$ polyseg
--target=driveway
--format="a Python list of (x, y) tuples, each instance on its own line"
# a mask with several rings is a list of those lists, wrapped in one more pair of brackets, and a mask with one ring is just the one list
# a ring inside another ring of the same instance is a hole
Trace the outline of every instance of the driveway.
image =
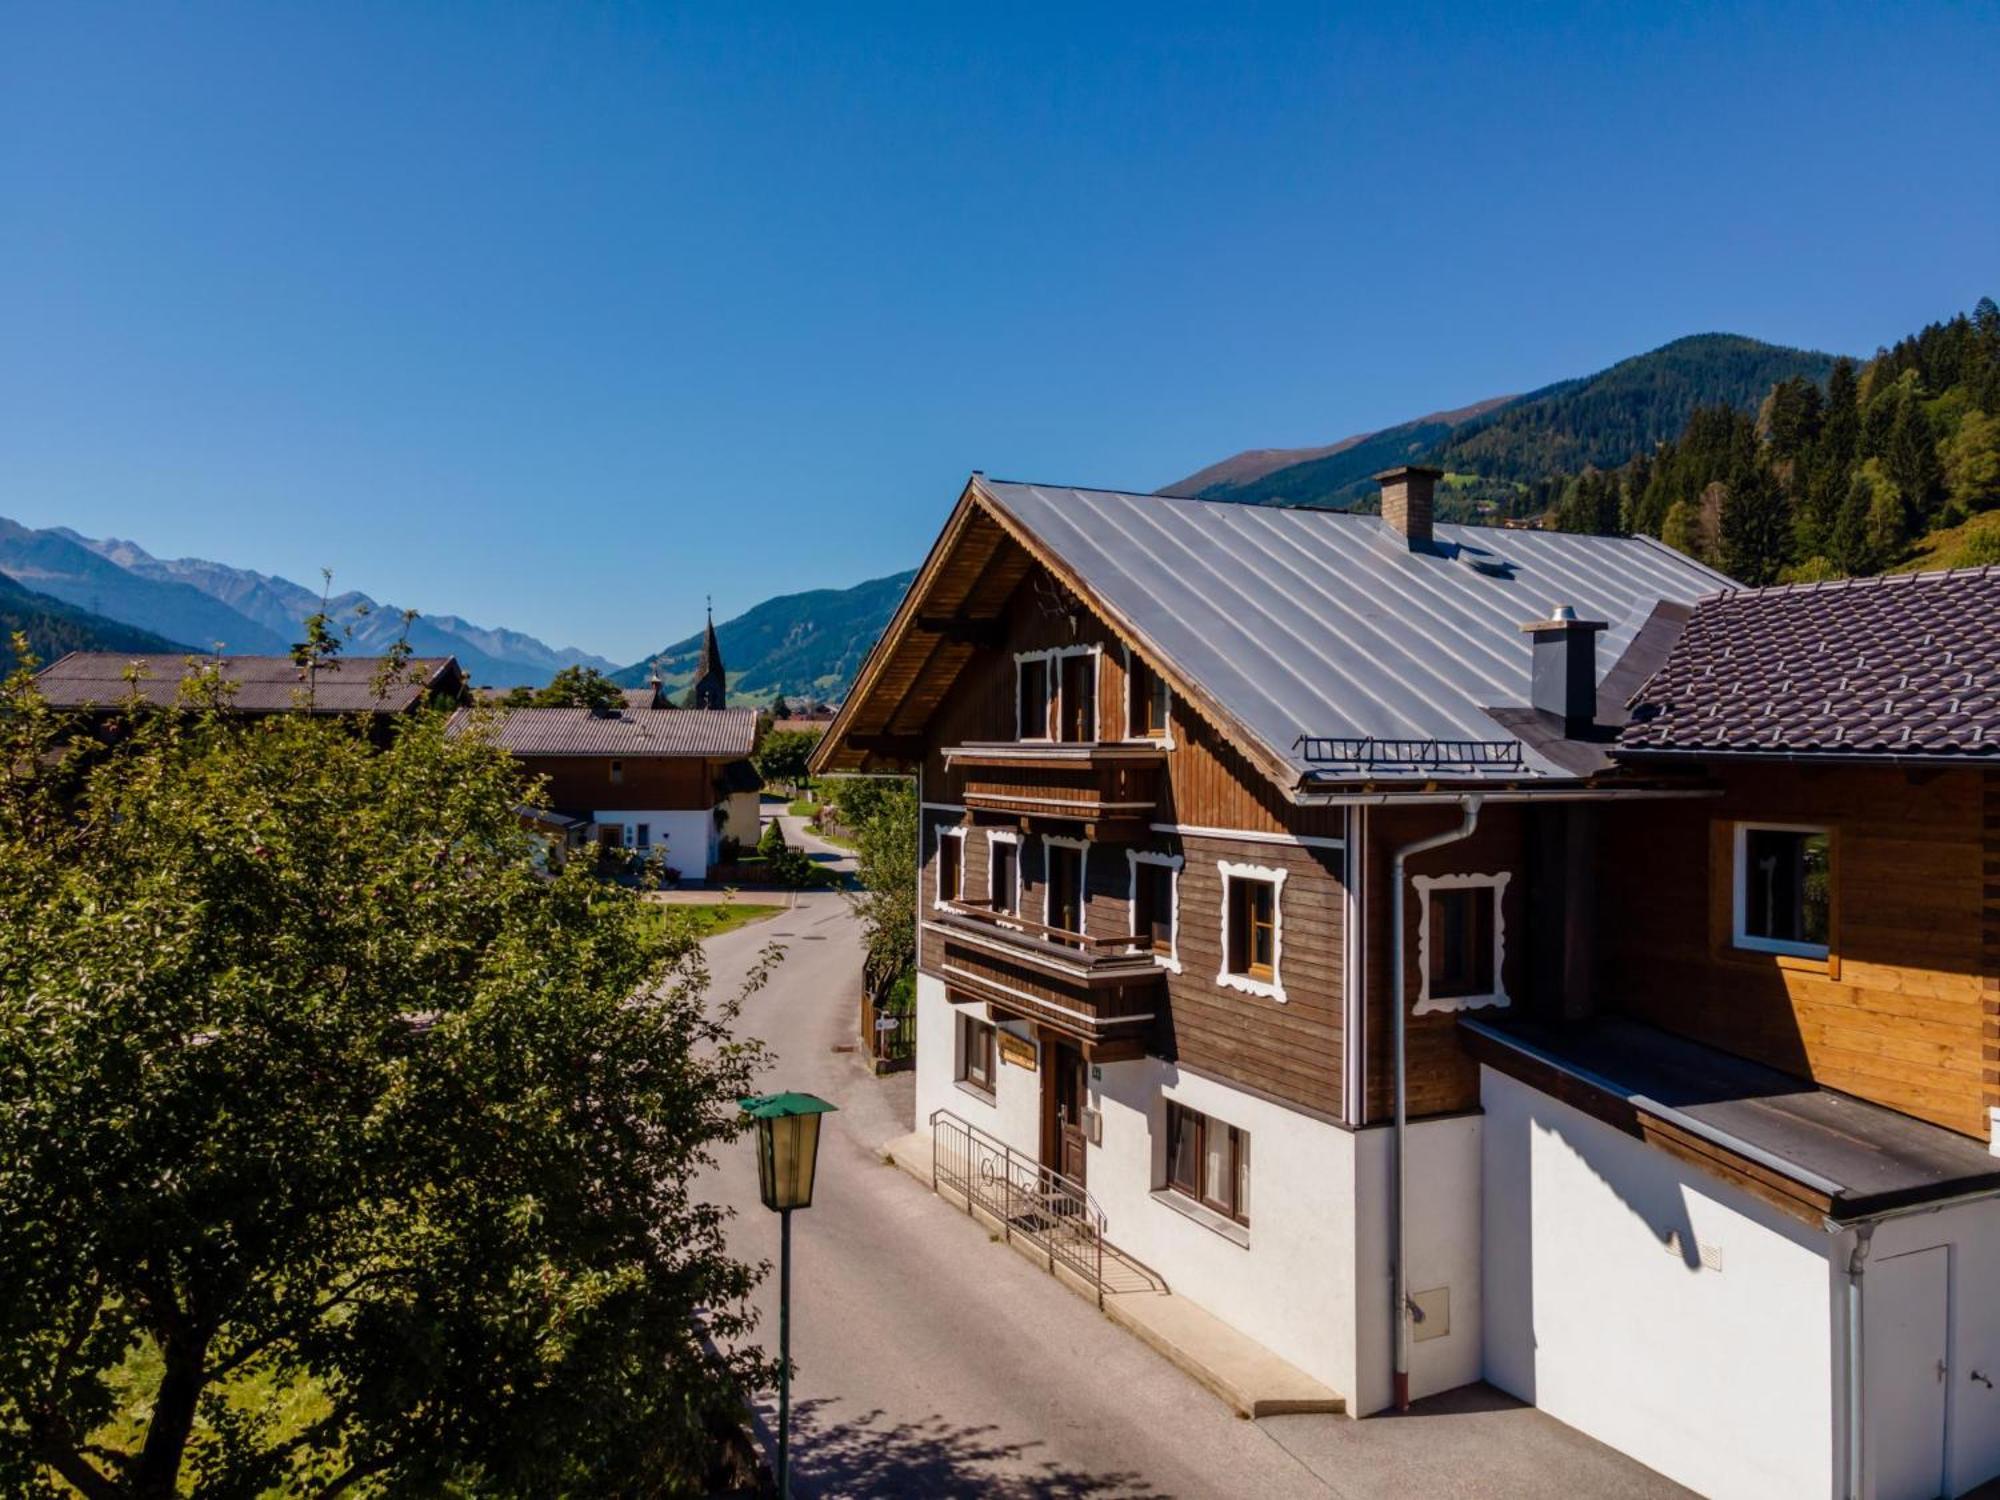
[[(761, 1086), (813, 1091), (840, 1106), (823, 1131), (815, 1206), (794, 1215), (794, 1492), (800, 1496), (1200, 1497), (1581, 1496), (1680, 1496), (1686, 1492), (1549, 1418), (1481, 1386), (1425, 1403), (1404, 1418), (1291, 1417), (1248, 1423), (1171, 1365), (880, 1156), (881, 1143), (912, 1128), (911, 1075), (870, 1076), (853, 1051), (861, 950), (859, 928), (840, 894), (810, 893), (787, 914), (708, 940), (716, 994), (732, 994), (760, 948), (776, 940), (788, 951), (771, 984), (747, 1002), (739, 1029), (765, 1039), (776, 1056)], [(754, 1161), (745, 1141), (714, 1172), (708, 1189), (740, 1211), (731, 1234), (737, 1254), (776, 1265), (779, 1223), (758, 1201)], [(759, 1294), (763, 1336), (776, 1347), (776, 1269)]]

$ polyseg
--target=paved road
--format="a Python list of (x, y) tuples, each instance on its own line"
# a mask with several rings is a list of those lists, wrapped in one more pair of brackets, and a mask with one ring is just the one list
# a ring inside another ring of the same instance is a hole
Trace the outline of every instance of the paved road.
[[(746, 1004), (741, 1029), (764, 1039), (777, 1053), (764, 1085), (809, 1090), (838, 1104), (823, 1140), (815, 1207), (794, 1216), (794, 1494), (805, 1496), (1291, 1497), (1680, 1495), (1686, 1493), (1537, 1413), (1480, 1388), (1424, 1406), (1405, 1419), (1290, 1418), (1245, 1422), (1187, 1377), (900, 1171), (881, 1162), (879, 1143), (910, 1129), (910, 1076), (874, 1079), (847, 1048), (854, 1032), (861, 947), (857, 926), (839, 894), (804, 896), (794, 911), (708, 941), (717, 994), (732, 993), (757, 951), (774, 940), (788, 949), (775, 981)], [(732, 1238), (739, 1255), (776, 1262), (778, 1221), (758, 1203), (753, 1159), (746, 1143), (713, 1175), (712, 1190), (740, 1211)], [(776, 1271), (760, 1296), (766, 1338), (776, 1347)], [(787, 835), (816, 847), (788, 817)]]

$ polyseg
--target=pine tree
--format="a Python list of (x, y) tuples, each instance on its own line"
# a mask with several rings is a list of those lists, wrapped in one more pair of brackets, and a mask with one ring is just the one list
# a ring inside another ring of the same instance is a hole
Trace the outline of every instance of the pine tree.
[(1839, 571), (1849, 576), (1871, 574), (1879, 565), (1870, 540), (1869, 520), (1874, 496), (1873, 487), (1865, 473), (1857, 472), (1851, 476), (1840, 506), (1830, 541), (1830, 558)]
[(1773, 582), (1787, 559), (1790, 527), (1784, 497), (1768, 469), (1754, 460), (1740, 465), (1730, 476), (1719, 525), (1723, 568), (1733, 576), (1754, 586)]

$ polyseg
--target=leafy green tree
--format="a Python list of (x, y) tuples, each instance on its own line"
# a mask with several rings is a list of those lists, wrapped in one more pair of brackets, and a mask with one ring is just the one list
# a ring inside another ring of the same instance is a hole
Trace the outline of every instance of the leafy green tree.
[(865, 983), (878, 996), (915, 967), (919, 824), (915, 782), (903, 779), (843, 778), (832, 783), (843, 823), (854, 832), (860, 891), (851, 898), (866, 935)]
[(535, 707), (579, 707), (608, 713), (623, 707), (623, 691), (598, 669), (572, 665), (559, 670), (548, 685), (535, 693), (532, 702)]
[(655, 1495), (705, 1492), (714, 1434), (736, 1425), (741, 1395), (772, 1373), (743, 1343), (756, 1273), (727, 1255), (723, 1211), (696, 1196), (694, 1176), (733, 1135), (758, 1052), (730, 1036), (731, 1005), (706, 1005), (700, 950), (573, 864), (549, 879), (534, 872), (511, 758), (476, 735), (451, 737), (439, 712), (410, 718), (384, 748), (327, 719), (229, 716), (213, 675), (184, 687), (182, 712), (141, 716), (118, 744), (57, 755), (58, 724), (19, 672), (0, 696), (0, 1080), (0, 1493), (110, 1500), (285, 1494)]
[(1699, 523), (1695, 506), (1686, 500), (1678, 500), (1667, 510), (1660, 538), (1668, 545), (1692, 557), (1701, 557), (1702, 550)]
[(1887, 566), (1901, 554), (1910, 537), (1910, 516), (1907, 501), (1880, 459), (1870, 459), (1861, 466), (1860, 474), (1866, 484), (1869, 500), (1865, 526), (1868, 552), (1878, 567)]
[(769, 783), (795, 786), (804, 783), (808, 777), (810, 758), (821, 736), (811, 731), (791, 731), (779, 730), (766, 734), (752, 760), (759, 774)]
[(1945, 467), (1951, 498), (1970, 515), (2000, 505), (2000, 418), (1974, 409), (1965, 414), (1946, 452)]

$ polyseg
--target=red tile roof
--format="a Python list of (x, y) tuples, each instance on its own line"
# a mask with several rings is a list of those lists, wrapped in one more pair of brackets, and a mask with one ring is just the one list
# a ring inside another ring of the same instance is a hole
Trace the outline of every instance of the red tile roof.
[(451, 723), (452, 733), (468, 732), (477, 724), (486, 723), (495, 742), (519, 757), (590, 756), (628, 758), (664, 757), (734, 759), (747, 757), (755, 750), (758, 714), (755, 710), (631, 709), (601, 715), (587, 708), (520, 708), (502, 712), (462, 710)]
[(2000, 757), (2000, 566), (1721, 593), (1701, 600), (1665, 663), (1633, 699), (1633, 721), (1619, 734), (1618, 751), (1770, 753), (1857, 757)]

